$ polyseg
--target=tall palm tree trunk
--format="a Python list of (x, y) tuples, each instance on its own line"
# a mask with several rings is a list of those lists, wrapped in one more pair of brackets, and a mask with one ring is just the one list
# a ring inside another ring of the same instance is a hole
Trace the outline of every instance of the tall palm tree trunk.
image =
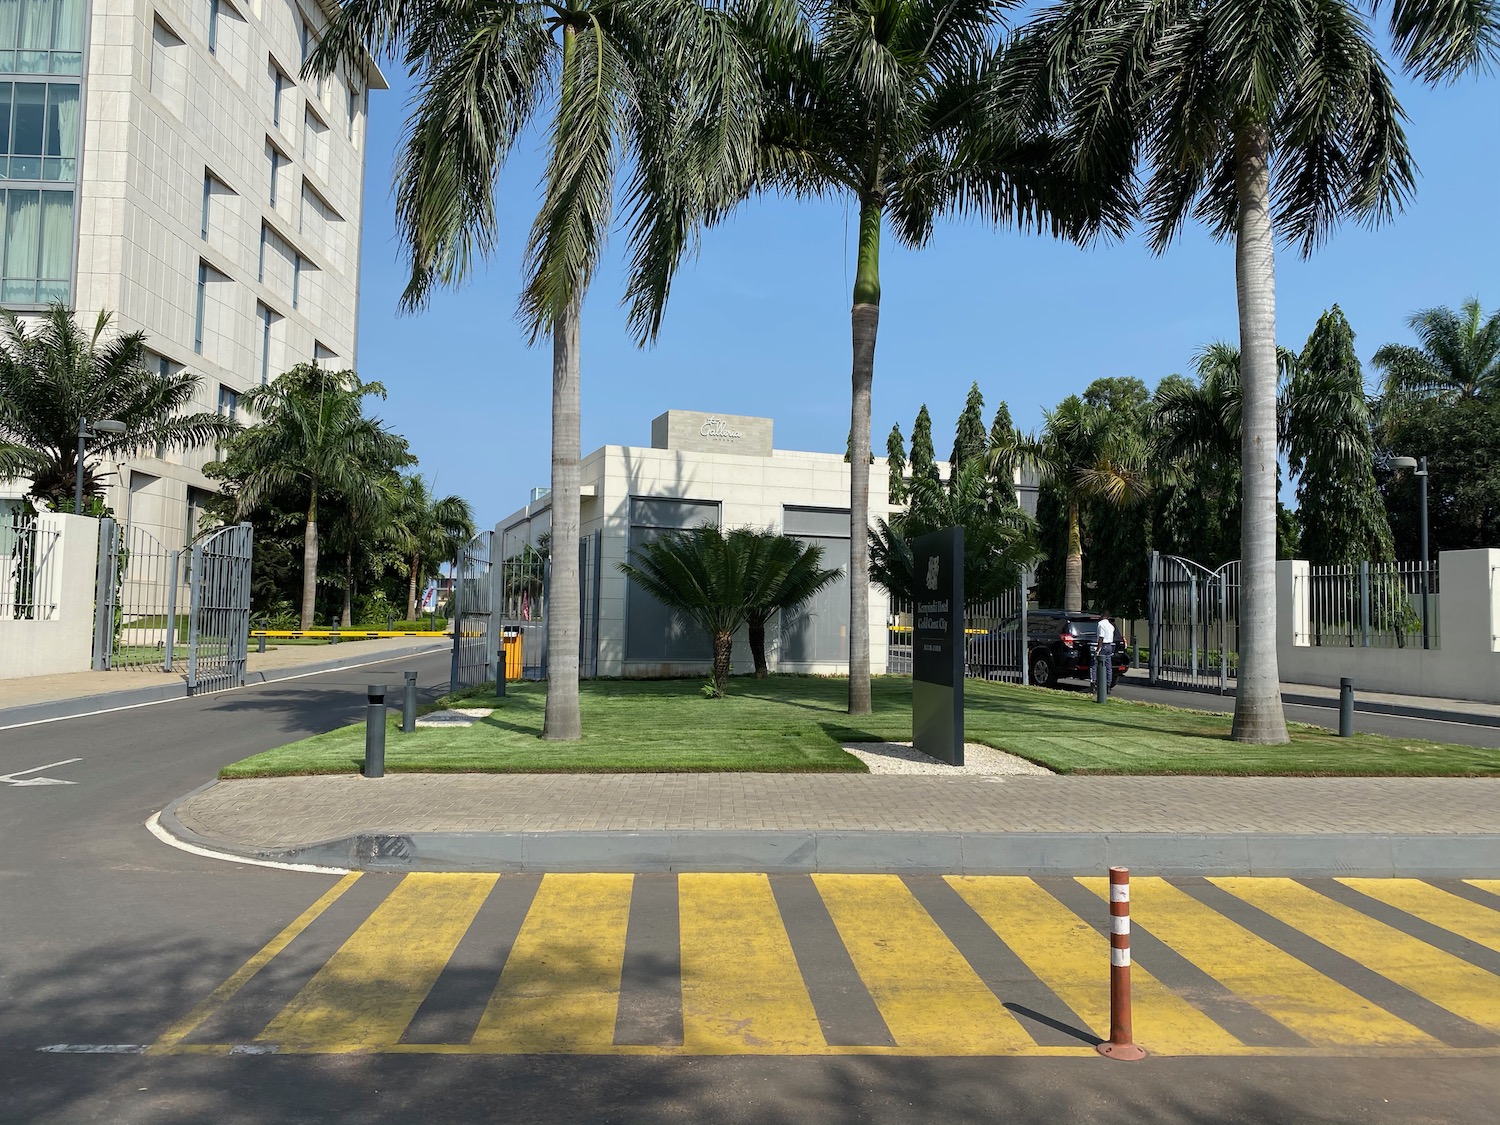
[(849, 594), (850, 592), (848, 714), (867, 714), (872, 711), (869, 621), (869, 561), (868, 530), (871, 397), (880, 300), (878, 264), (882, 210), (878, 202), (868, 198), (861, 203), (858, 261), (851, 314), (852, 338), (852, 394), (850, 438), (851, 477)]
[(547, 639), (547, 688), (543, 738), (551, 740), (576, 740), (582, 736), (579, 703), (579, 655), (581, 616), (577, 545), (580, 535), (580, 469), (581, 425), (580, 342), (581, 294), (572, 295), (553, 330), (552, 456), (552, 529), (551, 578), (547, 593), (546, 619)]
[(1070, 497), (1068, 503), (1067, 552), (1064, 565), (1064, 611), (1077, 612), (1082, 610), (1083, 553), (1081, 543), (1081, 522), (1080, 505), (1077, 497)]
[(420, 556), (414, 552), (411, 559), (406, 619), (410, 621), (415, 620), (418, 588), (418, 571), (420, 563)]
[(345, 628), (352, 626), (352, 592), (354, 580), (353, 576), (352, 551), (346, 551), (344, 563), (345, 569), (345, 580), (343, 594), (342, 623)]
[(315, 485), (311, 490), (304, 535), (304, 567), (301, 611), (299, 628), (304, 631), (314, 627), (317, 573), (319, 553), (318, 534), (318, 491)]
[(1277, 447), (1274, 249), (1270, 205), (1269, 134), (1265, 122), (1243, 122), (1236, 131), (1236, 174), (1239, 211), (1236, 250), (1236, 272), (1240, 330), (1242, 397), (1242, 482), (1241, 583), (1239, 595), (1239, 669), (1232, 738), (1237, 741), (1261, 744), (1286, 743), (1288, 736), (1279, 688), (1275, 580)]

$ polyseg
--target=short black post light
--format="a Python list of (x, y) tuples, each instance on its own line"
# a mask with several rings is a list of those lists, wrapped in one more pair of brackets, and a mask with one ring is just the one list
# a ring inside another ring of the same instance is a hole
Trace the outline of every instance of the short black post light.
[(1420, 539), (1422, 619), (1422, 640), (1424, 649), (1430, 649), (1429, 600), (1428, 486), (1428, 469), (1426, 455), (1418, 459), (1407, 456), (1390, 457), (1387, 463), (1392, 469), (1413, 469), (1420, 482)]
[(82, 515), (83, 491), (85, 472), (85, 459), (87, 439), (91, 436), (106, 434), (123, 434), (127, 428), (124, 423), (114, 419), (101, 419), (91, 423), (81, 417), (78, 425), (75, 473), (75, 499), (74, 514)]

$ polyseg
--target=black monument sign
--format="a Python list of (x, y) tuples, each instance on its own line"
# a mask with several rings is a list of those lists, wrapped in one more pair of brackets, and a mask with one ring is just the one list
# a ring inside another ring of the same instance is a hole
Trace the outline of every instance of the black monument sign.
[(965, 631), (963, 577), (964, 528), (952, 527), (918, 537), (912, 541), (916, 600), (914, 606), (912, 723), (914, 748), (937, 759), (959, 766), (964, 762), (964, 709)]

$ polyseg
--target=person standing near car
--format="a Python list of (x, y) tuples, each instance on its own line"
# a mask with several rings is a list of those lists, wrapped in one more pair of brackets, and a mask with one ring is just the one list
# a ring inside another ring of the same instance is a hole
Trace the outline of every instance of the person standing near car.
[(1116, 631), (1112, 623), (1108, 610), (1101, 612), (1097, 627), (1097, 648), (1094, 659), (1090, 664), (1090, 686), (1096, 686), (1098, 670), (1102, 665), (1106, 670), (1106, 676), (1112, 676), (1113, 660), (1113, 650)]

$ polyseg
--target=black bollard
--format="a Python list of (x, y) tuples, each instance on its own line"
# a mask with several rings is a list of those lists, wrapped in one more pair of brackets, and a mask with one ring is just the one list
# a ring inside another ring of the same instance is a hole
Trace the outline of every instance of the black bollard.
[(1339, 719), (1338, 736), (1343, 737), (1351, 737), (1354, 732), (1354, 699), (1352, 678), (1342, 677), (1340, 681), (1339, 710)]
[(367, 778), (379, 778), (384, 776), (385, 728), (385, 684), (367, 686), (367, 702), (365, 756), (362, 775)]
[(502, 626), (498, 650), (496, 684), (496, 696), (502, 698), (506, 697), (507, 663), (507, 654), (504, 631)]
[(403, 705), (402, 732), (409, 733), (415, 730), (417, 698), (417, 684), (418, 672), (408, 670), (405, 674), (405, 691)]
[(1100, 704), (1107, 703), (1108, 697), (1110, 668), (1108, 664), (1103, 658), (1103, 646), (1099, 644), (1096, 648), (1095, 659), (1095, 678), (1096, 702)]
[(266, 652), (266, 638), (263, 633), (258, 639), (257, 653), (262, 653)]

